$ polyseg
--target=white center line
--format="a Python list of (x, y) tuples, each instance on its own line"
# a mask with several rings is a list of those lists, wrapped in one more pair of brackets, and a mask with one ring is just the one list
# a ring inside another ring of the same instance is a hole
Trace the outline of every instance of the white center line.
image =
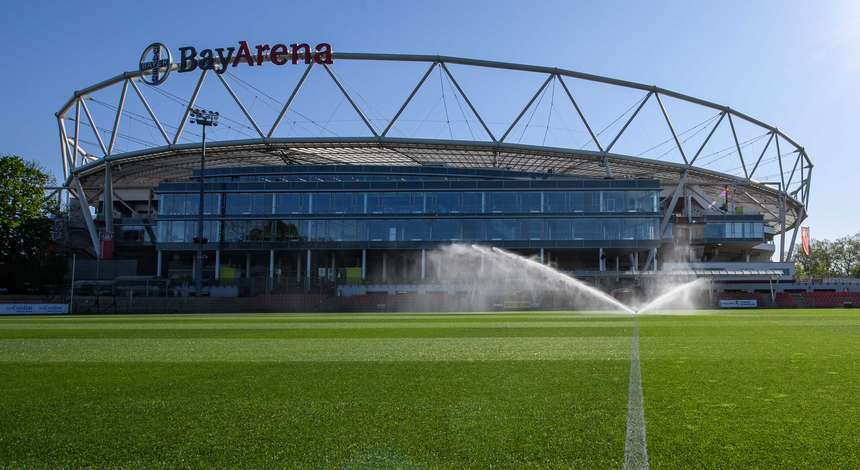
[(631, 362), (629, 380), (628, 410), (624, 459), (624, 470), (641, 469), (648, 469), (649, 465), (648, 460), (646, 438), (646, 427), (645, 422), (638, 345), (638, 324), (634, 321), (631, 349)]

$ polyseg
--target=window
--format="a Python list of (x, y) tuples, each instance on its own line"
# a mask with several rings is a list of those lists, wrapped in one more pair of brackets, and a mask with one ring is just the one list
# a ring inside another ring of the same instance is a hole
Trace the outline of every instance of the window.
[(518, 222), (512, 219), (486, 219), (487, 239), (492, 240), (515, 240), (520, 239), (518, 236)]
[(518, 193), (511, 191), (500, 191), (496, 192), (486, 192), (486, 201), (485, 212), (490, 213), (514, 213), (519, 212), (520, 205), (518, 203)]
[(574, 191), (570, 193), (570, 205), (568, 210), (571, 212), (600, 212), (600, 193), (597, 191)]
[(547, 222), (547, 240), (572, 240), (572, 221), (563, 219), (549, 219)]
[(521, 221), (521, 238), (525, 240), (540, 240), (544, 239), (543, 233), (544, 231), (544, 221), (540, 219), (525, 219)]
[(402, 240), (402, 230), (398, 230), (400, 222), (392, 220), (370, 220), (368, 223), (368, 231), (370, 241), (397, 241)]
[(531, 192), (525, 192), (519, 193), (520, 201), (521, 202), (520, 209), (523, 212), (534, 213), (538, 213), (542, 211), (541, 204), (541, 193), (539, 192), (529, 191)]
[(272, 222), (263, 220), (244, 220), (240, 221), (224, 221), (224, 241), (229, 242), (268, 241), (272, 239)]
[(258, 214), (263, 215), (272, 213), (272, 193), (226, 193), (225, 214), (230, 215), (247, 215)]
[(458, 192), (432, 192), (427, 194), (427, 213), (434, 213), (443, 214), (450, 213), (457, 213), (462, 212), (462, 202), (461, 198), (462, 194)]
[(562, 213), (570, 211), (570, 192), (559, 191), (544, 192), (544, 212), (555, 213)]
[(275, 213), (280, 214), (305, 214), (309, 213), (309, 195), (305, 193), (276, 193), (275, 209)]
[[(199, 193), (184, 193), (180, 194), (162, 194), (159, 198), (159, 215), (197, 215), (199, 204)], [(209, 215), (215, 215), (219, 214), (220, 198), (218, 193), (205, 193), (204, 198), (204, 214)]]
[(329, 193), (311, 193), (312, 204), (312, 212), (316, 214), (359, 214), (364, 212), (364, 197), (363, 193), (344, 192), (333, 192)]
[[(197, 221), (158, 221), (158, 241), (164, 243), (193, 243), (197, 233)], [(204, 221), (203, 228), (203, 235), (210, 243), (219, 241), (219, 233), (220, 223), (216, 221)]]
[(600, 219), (575, 219), (572, 221), (573, 231), (573, 238), (577, 240), (597, 240), (604, 239), (603, 227)]
[(427, 220), (411, 220), (409, 221), (401, 221), (403, 227), (404, 233), (403, 239), (413, 241), (429, 240), (429, 230), (430, 226)]
[(461, 231), (461, 221), (454, 219), (436, 219), (432, 221), (431, 230), (431, 240), (442, 241), (459, 240), (462, 238)]
[(485, 240), (483, 225), (483, 221), (479, 219), (464, 219), (462, 222), (462, 239), (465, 240), (476, 241)]
[(367, 194), (367, 212), (381, 214), (401, 214), (422, 213), (424, 209), (424, 193), (418, 192), (371, 192)]
[(462, 192), (462, 207), (461, 212), (466, 213), (475, 214), (483, 212), (483, 193), (479, 192)]
[(307, 239), (307, 221), (297, 221), (279, 220), (274, 222), (274, 239), (277, 241), (301, 241)]
[(626, 211), (625, 204), (625, 194), (621, 191), (604, 191), (602, 194), (602, 205), (601, 212), (622, 212)]

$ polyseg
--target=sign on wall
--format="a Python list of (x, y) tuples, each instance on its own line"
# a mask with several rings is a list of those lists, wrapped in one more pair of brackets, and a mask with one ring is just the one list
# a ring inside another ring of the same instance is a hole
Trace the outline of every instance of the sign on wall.
[(753, 299), (739, 299), (737, 300), (720, 300), (719, 303), (720, 308), (757, 308), (757, 300)]
[(48, 314), (68, 314), (68, 304), (0, 304), (0, 315), (5, 315)]

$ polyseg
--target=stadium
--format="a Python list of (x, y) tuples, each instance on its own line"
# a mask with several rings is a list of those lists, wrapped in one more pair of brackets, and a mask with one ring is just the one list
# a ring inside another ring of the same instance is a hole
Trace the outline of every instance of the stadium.
[(557, 68), (429, 55), (333, 53), (329, 62), (308, 56), (294, 64), (272, 68), (268, 54), (221, 71), (214, 64), (180, 74), (168, 48), (156, 43), (145, 51), (139, 68), (76, 91), (56, 114), (62, 162), (73, 212), (68, 234), (83, 254), (74, 273), (81, 287), (183, 296), (201, 294), (228, 306), (231, 298), (289, 298), (302, 309), (323, 297), (340, 299), (335, 309), (375, 308), (402, 296), (457, 295), (458, 286), (439, 282), (446, 267), (427, 256), (434, 248), (454, 243), (490, 245), (532, 258), (609, 292), (648, 291), (662, 279), (705, 277), (713, 281), (709, 300), (748, 301), (768, 306), (801, 287), (794, 283), (792, 258), (809, 198), (813, 164), (803, 147), (776, 127), (730, 107), (660, 87)]

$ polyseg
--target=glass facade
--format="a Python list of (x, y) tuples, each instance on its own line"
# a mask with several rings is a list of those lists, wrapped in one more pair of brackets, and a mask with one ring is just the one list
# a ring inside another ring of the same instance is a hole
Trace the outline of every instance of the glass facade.
[[(221, 191), (206, 194), (206, 239), (230, 243), (259, 242), (428, 242), (548, 241), (655, 240), (657, 230), (659, 189), (563, 189), (566, 183), (558, 183), (562, 188), (550, 190), (512, 189), (504, 187), (519, 184), (497, 181), (498, 189), (427, 190), (418, 183), (397, 183), (397, 190), (326, 191), (266, 190)], [(159, 197), (158, 241), (164, 243), (191, 243), (196, 233), (197, 192), (175, 193), (164, 192)], [(408, 190), (408, 186), (415, 186), (418, 191)]]
[(750, 239), (763, 240), (763, 222), (721, 222), (717, 223), (711, 222), (707, 222), (704, 228), (704, 237), (707, 239)]
[[(423, 192), (401, 191), (375, 192), (246, 192), (224, 193), (223, 215), (358, 214), (523, 214), (548, 213), (557, 214), (572, 213), (657, 213), (658, 191), (598, 191), (590, 190), (568, 191), (512, 191), (427, 191)], [(161, 194), (159, 215), (196, 215), (199, 195), (195, 193)], [(219, 214), (220, 194), (207, 194), (205, 214)]]
[[(173, 221), (158, 221), (158, 238), (160, 242), (175, 243), (192, 243), (197, 234), (197, 220), (177, 220)], [(204, 221), (203, 227), (204, 231), (204, 236), (210, 243), (219, 240), (221, 222), (216, 221)]]
[[(361, 242), (448, 241), (524, 241), (547, 240), (555, 241), (576, 240), (654, 240), (658, 220), (645, 218), (628, 218), (620, 219), (598, 218), (556, 219), (534, 218), (519, 219), (513, 218), (485, 218), (387, 219), (343, 219), (294, 220), (228, 220), (223, 222), (223, 242), (298, 241), (324, 242), (341, 241)], [(159, 221), (160, 238), (165, 242), (187, 242), (192, 240), (196, 233), (196, 221)], [(207, 221), (204, 225), (206, 236), (211, 242), (217, 239), (219, 221)]]
[[(181, 194), (166, 194), (161, 196), (159, 200), (159, 215), (197, 215), (199, 212), (199, 193), (185, 193)], [(216, 193), (206, 193), (204, 196), (204, 215), (215, 215), (220, 214), (220, 194)]]

